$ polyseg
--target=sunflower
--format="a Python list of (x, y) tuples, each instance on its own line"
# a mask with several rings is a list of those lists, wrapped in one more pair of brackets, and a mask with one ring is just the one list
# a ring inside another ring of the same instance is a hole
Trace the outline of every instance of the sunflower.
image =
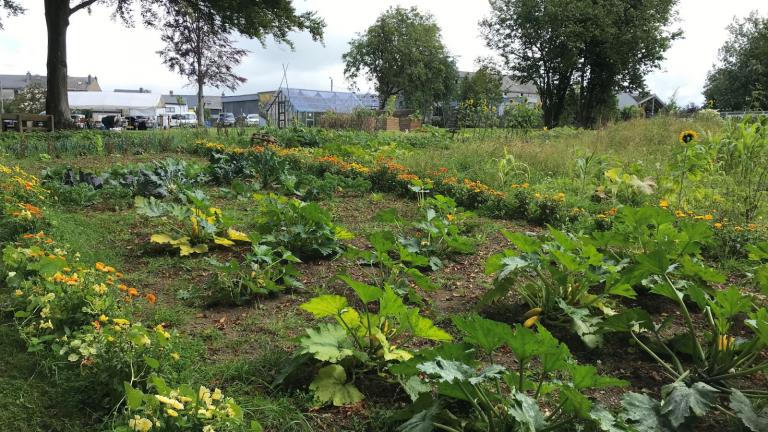
[(686, 130), (682, 132), (681, 133), (679, 137), (679, 142), (684, 145), (688, 144), (698, 139), (699, 136), (697, 132), (693, 130)]

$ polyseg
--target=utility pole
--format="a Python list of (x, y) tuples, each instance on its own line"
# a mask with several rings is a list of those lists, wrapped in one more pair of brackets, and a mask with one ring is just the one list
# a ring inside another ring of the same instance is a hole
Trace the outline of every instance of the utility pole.
[(331, 92), (333, 92), (333, 78), (331, 77), (329, 77), (330, 81)]
[(3, 114), (4, 112), (4, 102), (3, 89), (2, 82), (0, 79), (0, 114)]

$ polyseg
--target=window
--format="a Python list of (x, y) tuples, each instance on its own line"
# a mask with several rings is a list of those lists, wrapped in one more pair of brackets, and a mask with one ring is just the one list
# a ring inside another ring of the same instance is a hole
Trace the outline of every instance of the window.
[(167, 106), (166, 108), (166, 112), (169, 113), (175, 113), (175, 107), (171, 106)]

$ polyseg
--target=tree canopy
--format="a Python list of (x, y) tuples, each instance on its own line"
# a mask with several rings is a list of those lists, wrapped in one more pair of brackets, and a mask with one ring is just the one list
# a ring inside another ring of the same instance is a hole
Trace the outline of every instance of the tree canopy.
[(350, 42), (350, 50), (343, 55), (346, 78), (353, 82), (362, 76), (373, 82), (382, 102), (381, 109), (389, 97), (396, 95), (402, 96), (407, 106), (421, 110), (426, 114), (434, 103), (445, 99), (452, 95), (457, 79), (457, 72), (454, 60), (442, 42), (439, 28), (432, 15), (420, 12), (415, 6), (409, 9), (398, 7), (389, 9), (376, 20), (365, 32)]
[(230, 35), (221, 31), (220, 18), (215, 15), (204, 15), (198, 10), (181, 10), (175, 12), (174, 16), (167, 20), (163, 28), (161, 39), (167, 46), (158, 52), (164, 64), (184, 77), (197, 88), (197, 124), (202, 125), (204, 121), (204, 86), (234, 90), (247, 79), (236, 74), (234, 69), (246, 54), (246, 50), (235, 47)]
[(726, 110), (768, 110), (768, 18), (762, 18), (756, 11), (741, 20), (737, 19), (728, 27), (730, 37), (721, 48), (719, 52), (719, 63), (715, 65), (709, 73), (705, 84), (704, 95), (709, 105), (717, 109)]
[(503, 92), (502, 88), (503, 82), (503, 77), (500, 71), (494, 65), (486, 64), (480, 64), (478, 70), (471, 74), (466, 75), (461, 79), (459, 87), (459, 97), (461, 101), (466, 101), (470, 100), (486, 102), (488, 105), (495, 106), (501, 103), (503, 99)]
[[(44, 0), (46, 23), (48, 36), (47, 73), (47, 112), (54, 115), (57, 127), (65, 126), (69, 119), (69, 106), (67, 98), (67, 55), (66, 34), (70, 23), (69, 17), (76, 13), (98, 6), (113, 8), (114, 15), (128, 25), (135, 25), (134, 8), (140, 10), (140, 21), (148, 27), (160, 27), (179, 10), (193, 10), (214, 22), (222, 33), (235, 32), (264, 42), (269, 35), (279, 42), (290, 44), (289, 36), (292, 31), (308, 31), (315, 40), (321, 40), (325, 23), (313, 12), (297, 13), (291, 0), (76, 0)], [(18, 0), (0, 0), (0, 8), (15, 16), (23, 11)]]
[(659, 66), (672, 41), (681, 36), (680, 32), (666, 29), (676, 18), (675, 6), (678, 0), (651, 0), (642, 2), (631, 0), (491, 0), (492, 14), (481, 22), (481, 29), (487, 45), (498, 52), (514, 78), (523, 82), (532, 82), (537, 88), (541, 98), (545, 124), (550, 127), (558, 125), (570, 93), (575, 98), (577, 122), (583, 127), (592, 127), (601, 121), (600, 114), (613, 109), (615, 93), (620, 90), (632, 91), (643, 88), (645, 75)]

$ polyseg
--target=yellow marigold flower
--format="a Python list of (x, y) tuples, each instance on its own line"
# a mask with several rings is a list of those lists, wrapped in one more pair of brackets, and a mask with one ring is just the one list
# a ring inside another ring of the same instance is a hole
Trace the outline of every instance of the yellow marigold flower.
[(128, 326), (130, 323), (131, 322), (126, 319), (116, 318), (113, 318), (113, 323), (118, 326)]
[(180, 356), (179, 353), (175, 352), (172, 352), (170, 355), (170, 356), (174, 361), (178, 361), (180, 360)]
[(216, 388), (212, 394), (211, 396), (212, 400), (219, 400), (223, 399), (223, 395), (220, 389)]
[(16, 297), (20, 297), (24, 294), (22, 290), (18, 289), (16, 289), (14, 294), (15, 294)]
[(176, 417), (178, 416), (178, 412), (172, 409), (168, 408), (167, 407), (165, 411), (168, 416), (172, 417)]
[(107, 292), (107, 288), (105, 284), (101, 283), (103, 284), (100, 284), (94, 285), (93, 289), (97, 294), (102, 295), (106, 293)]
[(102, 271), (106, 267), (104, 263), (100, 262), (96, 262), (95, 267), (97, 270)]
[(719, 222), (718, 222), (714, 224), (713, 223), (713, 227), (716, 229), (721, 229), (723, 228), (723, 224)]
[(664, 199), (662, 199), (661, 201), (660, 199), (659, 206), (660, 208), (667, 209), (669, 208), (669, 201)]
[(151, 420), (135, 415), (134, 418), (129, 421), (129, 426), (130, 430), (138, 432), (147, 432), (151, 430), (153, 426), (153, 424)]
[(678, 218), (685, 218), (687, 216), (686, 213), (679, 210), (675, 211), (675, 216)]
[(709, 214), (705, 215), (704, 214), (703, 219), (706, 221), (712, 221), (714, 219), (713, 215)]
[(699, 135), (696, 131), (690, 130), (686, 130), (682, 132), (681, 131), (679, 138), (679, 142), (684, 145), (686, 145), (698, 139)]
[(447, 220), (450, 222), (454, 221), (455, 217), (453, 214), (448, 214), (447, 216)]
[(184, 405), (180, 402), (174, 399), (160, 395), (155, 395), (155, 398), (162, 403), (174, 409), (180, 410), (184, 410)]

